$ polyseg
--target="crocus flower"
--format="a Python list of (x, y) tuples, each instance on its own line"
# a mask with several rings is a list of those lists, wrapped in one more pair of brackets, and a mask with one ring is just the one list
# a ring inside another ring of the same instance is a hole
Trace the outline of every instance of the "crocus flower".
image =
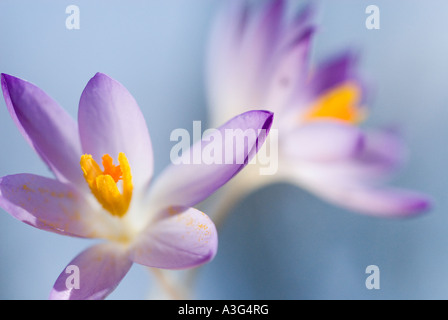
[(287, 20), (284, 0), (267, 1), (229, 1), (218, 16), (211, 35), (207, 67), (209, 104), (212, 121), (255, 107), (275, 111), (276, 117), (270, 135), (277, 129), (279, 142), (271, 150), (278, 150), (278, 171), (271, 175), (261, 175), (256, 166), (247, 169), (221, 192), (222, 201), (218, 215), (228, 211), (231, 205), (248, 193), (264, 185), (279, 181), (290, 182), (308, 190), (321, 198), (354, 211), (378, 216), (399, 217), (415, 215), (429, 208), (429, 198), (420, 193), (386, 185), (387, 180), (403, 164), (405, 149), (400, 137), (395, 131), (382, 129), (366, 130), (359, 126), (369, 113), (366, 107), (366, 86), (355, 70), (357, 57), (350, 50), (330, 58), (320, 64), (311, 66), (310, 59), (310, 47), (316, 28), (312, 21), (314, 7), (308, 6), (291, 18)]
[[(104, 240), (80, 253), (60, 275), (56, 281), (50, 295), (50, 299), (102, 299), (112, 292), (126, 274), (134, 262), (154, 268), (171, 269), (182, 269), (197, 266), (209, 261), (214, 257), (217, 249), (217, 233), (214, 224), (207, 215), (192, 207), (209, 196), (242, 169), (247, 162), (221, 165), (192, 164), (169, 165), (150, 186), (153, 170), (153, 157), (150, 137), (142, 114), (134, 98), (120, 83), (98, 72), (86, 85), (79, 102), (78, 123), (73, 119), (49, 96), (33, 84), (10, 75), (2, 74), (1, 85), (8, 110), (22, 134), (54, 174), (55, 179), (31, 174), (16, 174), (0, 178), (0, 207), (19, 220), (37, 228), (63, 235)], [(217, 130), (236, 129), (269, 129), (272, 121), (272, 113), (264, 111), (249, 111), (230, 120)], [(248, 161), (263, 142), (265, 134), (250, 141), (249, 148), (241, 150)], [(79, 271), (79, 288), (68, 284), (69, 266), (76, 266)], [(209, 141), (203, 140), (194, 144), (193, 148), (208, 145)]]

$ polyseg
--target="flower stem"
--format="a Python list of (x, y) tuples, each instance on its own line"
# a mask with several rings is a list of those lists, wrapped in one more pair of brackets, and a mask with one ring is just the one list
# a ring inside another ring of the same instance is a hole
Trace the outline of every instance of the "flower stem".
[(187, 299), (187, 295), (185, 291), (186, 291), (182, 286), (178, 285), (174, 285), (172, 278), (168, 274), (165, 270), (160, 269), (156, 268), (148, 268), (155, 277), (160, 287), (164, 292), (169, 299), (176, 300), (183, 300)]

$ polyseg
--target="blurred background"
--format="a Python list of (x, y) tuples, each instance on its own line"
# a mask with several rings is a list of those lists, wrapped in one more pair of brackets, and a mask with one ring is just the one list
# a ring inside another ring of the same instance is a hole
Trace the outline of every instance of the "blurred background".
[[(253, 193), (235, 208), (219, 232), (219, 249), (216, 258), (199, 270), (194, 297), (201, 299), (448, 299), (448, 198), (448, 149), (445, 144), (448, 134), (448, 40), (445, 35), (448, 30), (448, 2), (441, 0), (422, 1), (418, 0), (320, 0), (318, 4), (320, 29), (313, 44), (313, 60), (317, 62), (348, 47), (361, 51), (360, 70), (375, 85), (374, 95), (368, 98), (372, 109), (366, 126), (397, 125), (408, 143), (410, 158), (392, 183), (430, 194), (434, 199), (434, 209), (424, 216), (405, 220), (384, 220), (361, 215), (327, 204), (306, 191), (284, 184), (272, 185)], [(35, 83), (61, 104), (75, 118), (80, 94), (89, 79), (98, 71), (108, 74), (123, 84), (136, 98), (146, 119), (154, 147), (156, 176), (169, 162), (171, 131), (177, 128), (191, 129), (193, 120), (207, 121), (204, 70), (205, 50), (212, 21), (224, 0), (160, 0), (106, 1), (0, 0), (0, 72), (20, 77)], [(0, 299), (46, 299), (55, 280), (73, 257), (94, 242), (65, 237), (37, 230), (16, 220), (0, 209)], [(52, 176), (46, 167), (21, 136), (10, 117), (2, 97), (0, 104), (0, 176), (23, 172)], [(135, 264), (109, 299), (144, 299), (155, 287), (154, 279), (144, 267)], [(373, 3), (380, 8), (380, 30), (367, 30), (365, 8)], [(365, 285), (367, 265), (377, 265), (380, 270), (380, 290), (367, 290)], [(73, 4), (80, 8), (80, 30), (67, 30), (65, 8)]]

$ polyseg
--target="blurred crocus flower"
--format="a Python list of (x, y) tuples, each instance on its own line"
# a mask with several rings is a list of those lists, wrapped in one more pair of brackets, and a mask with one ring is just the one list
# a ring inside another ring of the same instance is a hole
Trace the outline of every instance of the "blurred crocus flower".
[(356, 57), (352, 52), (344, 52), (316, 66), (310, 67), (310, 47), (316, 28), (312, 22), (314, 7), (307, 6), (290, 19), (286, 18), (286, 0), (266, 1), (229, 1), (217, 19), (213, 30), (208, 54), (207, 77), (209, 104), (212, 122), (254, 107), (275, 111), (276, 117), (270, 135), (277, 129), (279, 144), (270, 144), (271, 153), (278, 151), (278, 171), (271, 175), (262, 175), (256, 166), (249, 168), (223, 190), (217, 215), (225, 213), (237, 201), (250, 192), (266, 184), (279, 181), (291, 182), (333, 203), (357, 212), (388, 217), (402, 217), (418, 214), (429, 208), (428, 197), (419, 193), (385, 185), (386, 180), (401, 166), (405, 155), (405, 149), (398, 134), (392, 130), (361, 130), (359, 125), (367, 115), (365, 104), (366, 87), (355, 71)]
[[(106, 240), (87, 249), (72, 260), (56, 281), (50, 295), (51, 299), (102, 299), (112, 292), (128, 271), (134, 262), (150, 267), (166, 269), (180, 269), (194, 267), (209, 261), (214, 257), (217, 249), (217, 233), (214, 224), (207, 215), (192, 207), (209, 196), (243, 168), (246, 164), (206, 165), (169, 165), (149, 188), (153, 172), (153, 156), (150, 138), (143, 115), (131, 94), (118, 82), (103, 74), (97, 73), (87, 84), (80, 99), (77, 123), (49, 96), (33, 84), (10, 75), (2, 74), (1, 83), (7, 107), (13, 119), (25, 138), (55, 175), (55, 179), (31, 174), (17, 174), (0, 178), (0, 206), (14, 217), (34, 227), (63, 235)], [(236, 129), (269, 129), (272, 119), (272, 113), (263, 111), (250, 111), (232, 119), (217, 130)], [(265, 139), (265, 135), (252, 141), (244, 156), (250, 158)], [(74, 278), (68, 278), (76, 267), (79, 271), (79, 288), (75, 284)], [(209, 143), (203, 140), (195, 143), (193, 148)]]

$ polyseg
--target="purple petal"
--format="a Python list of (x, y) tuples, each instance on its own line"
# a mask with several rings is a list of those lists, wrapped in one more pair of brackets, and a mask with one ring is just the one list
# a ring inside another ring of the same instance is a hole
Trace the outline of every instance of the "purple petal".
[[(236, 49), (235, 47), (240, 46), (246, 32), (248, 26), (249, 10), (247, 1), (231, 0), (223, 3), (223, 7), (219, 11), (217, 16), (214, 20), (212, 35), (210, 41), (214, 42), (213, 48), (225, 48), (229, 49), (229, 54), (232, 47)], [(220, 50), (217, 50), (213, 53), (219, 54)]]
[[(172, 164), (164, 170), (155, 182), (151, 191), (151, 205), (157, 205), (161, 209), (170, 206), (181, 206), (190, 207), (200, 202), (212, 194), (245, 167), (263, 144), (270, 129), (273, 119), (273, 114), (267, 111), (250, 111), (233, 118), (214, 132), (217, 136), (197, 142), (184, 154), (178, 160), (178, 164)], [(216, 146), (215, 153), (222, 153), (216, 159), (209, 159), (206, 151), (212, 146)], [(239, 135), (240, 139), (232, 139), (231, 134)]]
[(58, 179), (64, 182), (69, 181), (74, 183), (80, 186), (85, 184), (79, 164), (81, 153), (81, 146), (79, 138), (77, 124), (56, 102), (40, 89), (36, 86), (28, 82), (6, 74), (1, 74), (1, 81), (2, 88), (8, 110), (16, 124), (25, 138), (54, 173)]
[(313, 75), (307, 88), (307, 93), (309, 101), (312, 102), (319, 98), (323, 94), (329, 90), (345, 83), (353, 81), (363, 86), (359, 77), (355, 72), (355, 68), (357, 61), (357, 57), (352, 51), (348, 51), (331, 58), (318, 66)]
[(402, 138), (396, 130), (390, 129), (379, 129), (365, 133), (365, 147), (363, 151), (350, 165), (352, 168), (351, 175), (363, 180), (372, 179), (378, 180), (389, 176), (401, 167), (407, 157), (407, 149)]
[[(266, 105), (271, 106), (277, 110), (288, 102), (294, 94), (296, 92), (304, 89), (303, 85), (307, 82), (308, 73), (309, 57), (311, 40), (315, 29), (310, 27), (301, 34), (276, 55), (275, 62), (277, 63), (273, 72), (267, 92), (268, 92)], [(297, 103), (297, 99), (296, 99), (291, 103)]]
[[(132, 262), (128, 257), (127, 252), (117, 244), (107, 243), (93, 246), (84, 251), (73, 260), (69, 264), (62, 272), (56, 281), (50, 294), (50, 300), (96, 300), (105, 299), (117, 286), (127, 273), (132, 266)], [(77, 282), (76, 276), (79, 276), (79, 282)]]
[(277, 0), (275, 1), (270, 1), (256, 8), (258, 12), (251, 12), (250, 18), (252, 19), (248, 25), (247, 28), (242, 49), (244, 53), (248, 69), (252, 71), (252, 65), (257, 70), (263, 70), (263, 62), (270, 58), (278, 42), (282, 24), (283, 15), (285, 4), (285, 0)]
[(287, 44), (293, 42), (304, 33), (305, 30), (314, 24), (313, 20), (316, 15), (316, 8), (314, 3), (307, 3), (301, 10), (296, 12), (293, 18), (286, 26), (282, 34), (282, 43)]
[(407, 190), (389, 187), (370, 187), (365, 185), (353, 186), (340, 185), (335, 184), (320, 187), (317, 193), (331, 202), (354, 211), (380, 217), (399, 218), (409, 217), (421, 214), (429, 210), (431, 206), (431, 200), (427, 195)]
[(151, 141), (144, 118), (135, 100), (123, 85), (103, 74), (97, 73), (88, 83), (83, 92), (80, 100), (78, 117), (80, 134), (83, 152), (91, 155), (99, 163), (104, 154), (108, 154), (117, 161), (119, 152), (124, 152), (131, 166), (134, 186), (139, 187), (148, 183), (152, 176), (153, 170), (153, 158)]
[(19, 174), (0, 178), (0, 207), (17, 219), (37, 228), (48, 231), (64, 235), (83, 237), (92, 237), (100, 235), (96, 233), (94, 219), (97, 218), (94, 211), (90, 207), (87, 202), (78, 192), (75, 188), (68, 184), (62, 183), (56, 180), (30, 174)]
[(307, 124), (306, 124), (291, 132), (282, 138), (281, 147), (282, 152), (293, 161), (337, 161), (343, 159), (350, 159), (360, 154), (364, 146), (364, 135), (358, 127), (335, 121), (321, 121)]
[(264, 5), (249, 8), (248, 3), (243, 1), (230, 1), (230, 5), (225, 8), (213, 30), (208, 55), (207, 77), (208, 95), (211, 108), (217, 119), (226, 119), (247, 110), (251, 110), (255, 106), (265, 106), (264, 95), (270, 80), (271, 63), (279, 38), (284, 6), (284, 0), (264, 2)]
[[(355, 181), (361, 184), (383, 183), (390, 179), (392, 175), (403, 163), (406, 157), (407, 151), (401, 138), (396, 131), (392, 130), (374, 130), (376, 131), (364, 132), (363, 147), (353, 157), (341, 158), (337, 161), (327, 162), (323, 165), (316, 163), (313, 165), (319, 165), (319, 167), (309, 171), (319, 172), (320, 176), (332, 181)], [(291, 159), (300, 159), (298, 157)]]
[(217, 251), (217, 232), (213, 223), (207, 215), (193, 208), (171, 207), (161, 213), (158, 220), (154, 221), (141, 235), (136, 244), (131, 255), (134, 262), (147, 266), (168, 269), (181, 269), (193, 267), (200, 265), (209, 261), (214, 257)]
[[(207, 81), (206, 81), (209, 105), (214, 107), (210, 111), (217, 114), (217, 119), (228, 118), (224, 115), (228, 112), (234, 115), (231, 110), (226, 110), (234, 105), (244, 107), (246, 102), (247, 91), (240, 89), (240, 83), (245, 81), (240, 75), (240, 60), (241, 48), (247, 29), (249, 13), (247, 2), (238, 0), (236, 1), (226, 1), (216, 18), (211, 32), (207, 55)], [(229, 102), (229, 98), (236, 103)]]
[[(239, 71), (241, 76), (245, 76), (246, 80), (244, 84), (249, 92), (257, 95), (264, 94), (259, 90), (264, 90), (268, 84), (270, 68), (269, 68), (280, 40), (281, 31), (285, 2), (284, 0), (268, 1), (259, 8), (259, 12), (253, 13), (251, 23), (248, 28), (244, 41), (241, 46), (242, 53), (239, 67), (244, 69)], [(254, 103), (257, 101), (246, 101), (246, 103)], [(231, 61), (226, 63), (232, 63)]]
[[(266, 52), (264, 56), (269, 55), (269, 51), (273, 51), (273, 44), (278, 41), (279, 33), (281, 30), (285, 5), (285, 1), (283, 0), (267, 1), (264, 6), (260, 6), (260, 10), (258, 16), (254, 15), (253, 33), (250, 40), (248, 42), (252, 44), (254, 49), (259, 49)], [(254, 54), (262, 54), (262, 52), (253, 51)]]
[(283, 168), (285, 176), (291, 182), (310, 191), (320, 197), (332, 203), (356, 212), (367, 214), (380, 217), (406, 217), (420, 214), (428, 210), (431, 206), (431, 200), (427, 195), (417, 192), (394, 187), (387, 186), (377, 183), (373, 185), (374, 180), (365, 180), (356, 175), (352, 175), (348, 168), (342, 168), (338, 165), (332, 166), (332, 165), (313, 162), (302, 162), (299, 167), (293, 163)]

